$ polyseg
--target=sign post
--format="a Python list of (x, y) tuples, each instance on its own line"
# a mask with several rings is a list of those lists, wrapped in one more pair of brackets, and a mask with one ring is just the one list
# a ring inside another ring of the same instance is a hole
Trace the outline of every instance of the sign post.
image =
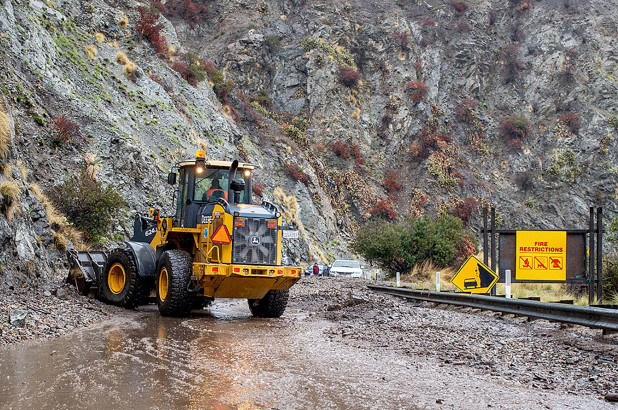
[(488, 293), (494, 286), (498, 280), (498, 276), (493, 271), (474, 256), (470, 256), (453, 277), (451, 283), (464, 292), (481, 294)]

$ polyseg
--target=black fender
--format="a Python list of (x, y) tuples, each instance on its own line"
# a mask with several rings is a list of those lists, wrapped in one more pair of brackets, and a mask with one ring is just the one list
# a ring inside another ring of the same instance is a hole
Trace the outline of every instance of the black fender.
[(138, 276), (141, 277), (154, 278), (156, 270), (156, 263), (157, 265), (156, 255), (154, 249), (147, 243), (131, 241), (125, 241), (126, 245), (131, 249), (136, 261), (138, 270)]

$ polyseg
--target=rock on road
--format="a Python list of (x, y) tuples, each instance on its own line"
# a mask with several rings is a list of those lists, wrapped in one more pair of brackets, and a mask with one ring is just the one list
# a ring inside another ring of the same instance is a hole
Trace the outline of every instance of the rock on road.
[(432, 408), (617, 408), (602, 398), (617, 386), (617, 338), (600, 336), (598, 331), (539, 322), (527, 323), (519, 319), (419, 305), (368, 291), (363, 281), (334, 278), (305, 278), (292, 288), (289, 308), (281, 319), (251, 319), (245, 300), (218, 300), (210, 307), (183, 319), (160, 317), (154, 306), (145, 306), (136, 311), (113, 310), (112, 318), (53, 339), (26, 342), (0, 348), (0, 408), (185, 408)]

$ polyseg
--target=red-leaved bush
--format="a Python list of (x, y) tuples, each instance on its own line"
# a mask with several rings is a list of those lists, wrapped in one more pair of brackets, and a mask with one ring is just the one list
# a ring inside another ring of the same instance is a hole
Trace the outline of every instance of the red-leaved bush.
[(413, 101), (417, 102), (417, 103), (423, 100), (428, 92), (429, 89), (427, 85), (421, 81), (411, 81), (406, 84), (406, 89), (410, 95)]
[(144, 6), (138, 6), (138, 12), (140, 13), (140, 17), (136, 24), (136, 30), (147, 38), (153, 46), (157, 54), (166, 54), (168, 50), (168, 44), (166, 38), (159, 32), (163, 29), (163, 25), (157, 22), (160, 16), (158, 12), (150, 9)]
[(292, 163), (286, 163), (284, 168), (284, 172), (294, 180), (299, 181), (304, 184), (307, 185), (309, 181), (309, 177), (307, 175), (299, 165)]
[(452, 215), (460, 219), (465, 222), (467, 222), (471, 216), (477, 212), (478, 208), (478, 203), (476, 199), (472, 197), (468, 197), (463, 201), (456, 204), (452, 210)]
[(508, 145), (514, 146), (519, 148), (523, 148), (523, 140), (530, 138), (532, 134), (530, 123), (525, 117), (520, 117), (514, 116), (502, 120), (500, 123), (500, 129), (499, 131), (502, 137), (506, 141)]
[(339, 71), (338, 78), (340, 83), (348, 87), (353, 87), (357, 85), (360, 79), (360, 74), (356, 71), (349, 67), (344, 66), (340, 66)]
[(261, 197), (265, 188), (265, 184), (263, 183), (254, 183), (256, 184), (252, 184), (252, 192)]
[(579, 121), (579, 115), (576, 113), (569, 112), (559, 116), (558, 120), (568, 127), (572, 134), (578, 134), (580, 128)]
[(338, 140), (331, 144), (331, 148), (336, 155), (341, 158), (346, 159), (350, 157), (352, 151), (349, 144), (348, 143)]
[(393, 209), (391, 202), (387, 200), (379, 200), (374, 208), (369, 209), (369, 212), (372, 216), (390, 220), (393, 220), (397, 218), (397, 213)]
[(169, 16), (177, 16), (182, 18), (188, 22), (192, 30), (195, 26), (195, 23), (205, 20), (208, 16), (206, 4), (205, 6), (206, 0), (193, 1), (191, 0), (169, 0), (164, 4), (158, 0), (152, 3), (160, 12)]
[(398, 172), (394, 169), (389, 169), (386, 173), (385, 178), (381, 181), (385, 189), (389, 194), (391, 193), (398, 192), (402, 190), (402, 186), (398, 183)]
[(63, 116), (61, 116), (55, 119), (53, 128), (55, 132), (54, 143), (60, 144), (75, 143), (80, 136), (79, 125)]
[(468, 5), (464, 2), (460, 1), (451, 1), (450, 4), (453, 8), (454, 7), (457, 12), (460, 16), (465, 13), (468, 9)]
[(474, 119), (474, 111), (477, 107), (477, 103), (473, 100), (469, 98), (463, 98), (461, 101), (457, 111), (457, 116), (463, 121), (469, 124), (471, 124)]

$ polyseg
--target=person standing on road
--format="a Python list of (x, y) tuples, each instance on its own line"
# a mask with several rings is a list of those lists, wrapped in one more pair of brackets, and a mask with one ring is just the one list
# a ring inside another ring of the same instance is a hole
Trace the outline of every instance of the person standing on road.
[(320, 271), (318, 264), (317, 266), (317, 262), (315, 262), (313, 266), (313, 274), (317, 276), (319, 273), (319, 269)]

